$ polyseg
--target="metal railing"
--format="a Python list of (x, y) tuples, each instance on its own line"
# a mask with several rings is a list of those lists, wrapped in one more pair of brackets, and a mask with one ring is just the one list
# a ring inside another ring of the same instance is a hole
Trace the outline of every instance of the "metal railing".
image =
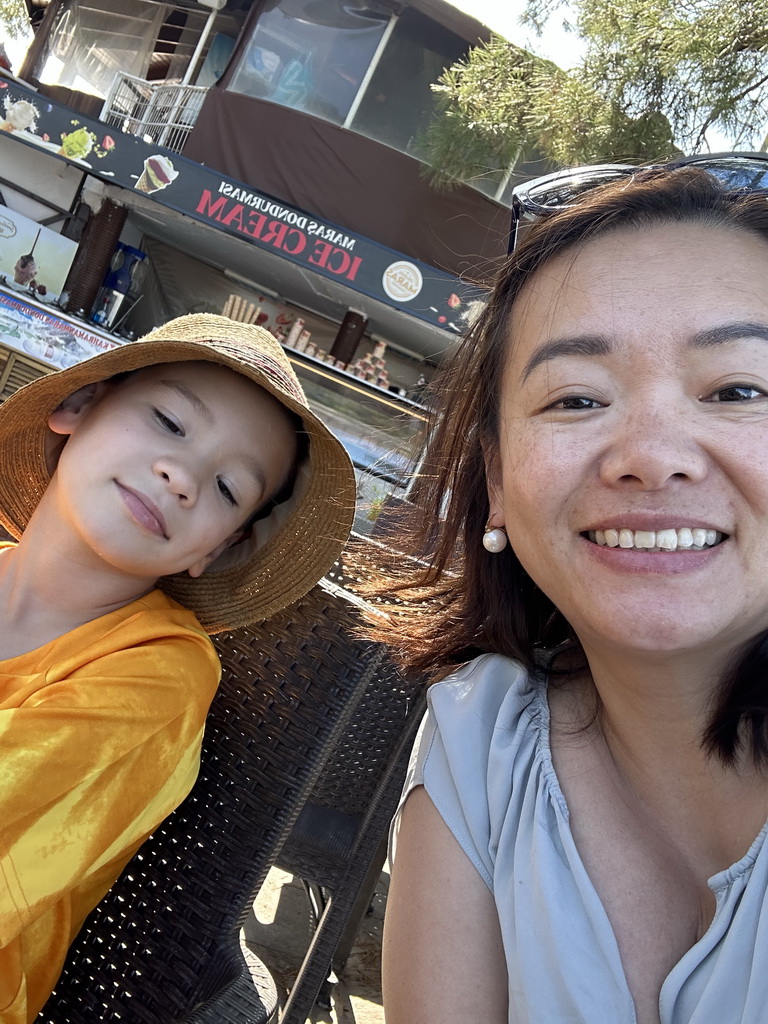
[(178, 153), (182, 151), (187, 138), (197, 118), (208, 87), (185, 85), (178, 83), (149, 81), (126, 73), (117, 73), (105, 101), (100, 118), (104, 122), (121, 130)]

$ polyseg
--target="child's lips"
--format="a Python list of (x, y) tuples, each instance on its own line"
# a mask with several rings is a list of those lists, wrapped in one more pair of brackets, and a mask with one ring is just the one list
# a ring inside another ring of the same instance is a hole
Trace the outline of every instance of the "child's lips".
[(158, 507), (144, 494), (116, 481), (117, 486), (123, 501), (135, 520), (142, 526), (151, 532), (168, 540), (164, 518)]

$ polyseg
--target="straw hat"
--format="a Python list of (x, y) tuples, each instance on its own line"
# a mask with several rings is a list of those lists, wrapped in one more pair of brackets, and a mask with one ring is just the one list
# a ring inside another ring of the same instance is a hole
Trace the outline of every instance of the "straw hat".
[(206, 631), (214, 633), (268, 617), (307, 593), (336, 560), (349, 534), (354, 513), (355, 479), (351, 461), (340, 443), (308, 407), (301, 386), (281, 346), (267, 330), (216, 315), (196, 314), (177, 318), (140, 339), (60, 371), (43, 376), (22, 388), (0, 406), (0, 521), (13, 536), (20, 537), (49, 482), (62, 445), (46, 425), (49, 414), (77, 389), (120, 373), (160, 363), (207, 361), (229, 368), (254, 381), (301, 418), (309, 440), (308, 455), (299, 468), (291, 497), (254, 525), (252, 538), (226, 550), (199, 578), (182, 573), (160, 578), (159, 589), (195, 612)]

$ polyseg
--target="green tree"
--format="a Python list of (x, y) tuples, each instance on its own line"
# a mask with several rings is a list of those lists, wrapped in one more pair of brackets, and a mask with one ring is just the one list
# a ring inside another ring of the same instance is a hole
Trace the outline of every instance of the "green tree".
[(15, 39), (24, 33), (29, 27), (29, 17), (24, 0), (0, 0), (0, 40), (3, 34)]
[[(435, 87), (439, 114), (427, 136), (431, 180), (444, 185), (511, 165), (516, 156), (538, 154), (560, 165), (619, 159), (662, 159), (682, 150), (693, 153), (707, 149), (706, 133), (713, 128), (731, 140), (733, 148), (764, 148), (768, 116), (768, 0), (572, 0), (573, 31), (585, 41), (584, 57), (580, 66), (566, 71), (497, 37), (471, 51), (468, 58), (447, 70)], [(556, 14), (563, 0), (529, 0), (527, 20), (538, 28)]]

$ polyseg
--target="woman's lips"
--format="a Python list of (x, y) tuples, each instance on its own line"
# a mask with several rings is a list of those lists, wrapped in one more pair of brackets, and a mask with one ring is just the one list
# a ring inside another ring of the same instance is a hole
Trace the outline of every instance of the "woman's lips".
[(162, 514), (155, 504), (145, 495), (116, 481), (121, 498), (136, 522), (145, 529), (157, 536), (167, 539), (166, 525)]

